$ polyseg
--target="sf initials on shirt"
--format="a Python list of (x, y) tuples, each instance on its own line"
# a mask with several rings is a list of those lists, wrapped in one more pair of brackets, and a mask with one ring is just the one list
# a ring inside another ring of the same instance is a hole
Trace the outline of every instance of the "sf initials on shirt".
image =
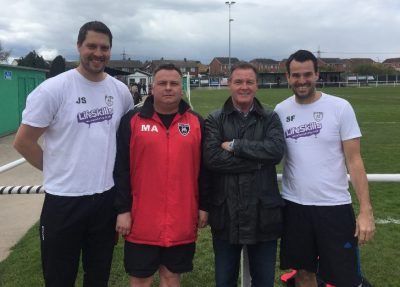
[(158, 134), (158, 130), (156, 125), (152, 125), (152, 126), (148, 124), (146, 125), (143, 124), (141, 127), (141, 131), (148, 132), (157, 132)]

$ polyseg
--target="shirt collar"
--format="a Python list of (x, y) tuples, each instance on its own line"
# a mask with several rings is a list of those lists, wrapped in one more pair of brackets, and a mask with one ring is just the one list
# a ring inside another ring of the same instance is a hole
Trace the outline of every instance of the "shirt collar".
[(240, 113), (243, 117), (247, 117), (249, 114), (249, 113), (253, 111), (254, 107), (254, 101), (250, 108), (247, 112), (243, 112), (240, 108), (241, 107), (236, 106), (233, 104), (234, 109)]

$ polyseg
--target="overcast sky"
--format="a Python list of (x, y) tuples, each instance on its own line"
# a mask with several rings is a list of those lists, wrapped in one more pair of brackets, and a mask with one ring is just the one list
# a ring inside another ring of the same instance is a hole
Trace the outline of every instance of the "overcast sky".
[[(168, 59), (183, 59), (198, 60), (207, 65), (215, 57), (228, 56), (229, 9), (224, 0), (95, 0), (0, 0), (0, 41), (4, 49), (11, 50), (12, 57), (19, 58), (34, 50), (49, 60), (60, 54), (68, 60), (77, 60), (76, 40), (79, 28), (87, 21), (100, 20), (109, 26), (113, 34), (112, 59), (121, 59), (125, 50), (126, 57), (137, 60)], [(321, 57), (356, 58), (367, 57), (380, 62), (388, 58), (400, 57), (400, 0), (274, 0), (238, 0), (231, 8), (231, 56), (244, 60), (258, 58), (268, 58), (278, 60), (285, 58), (298, 49), (307, 49), (317, 54), (319, 50)]]

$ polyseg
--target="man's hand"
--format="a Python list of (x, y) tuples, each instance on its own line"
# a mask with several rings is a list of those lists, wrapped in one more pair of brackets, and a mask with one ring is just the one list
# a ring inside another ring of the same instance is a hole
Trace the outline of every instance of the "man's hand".
[(208, 212), (201, 210), (199, 210), (199, 215), (198, 226), (199, 228), (203, 228), (207, 226), (208, 222)]
[(360, 212), (360, 213), (357, 218), (356, 223), (356, 230), (354, 236), (358, 236), (358, 241), (360, 245), (364, 244), (369, 241), (373, 239), (375, 231), (375, 226), (374, 217), (371, 210), (366, 212)]
[(116, 224), (116, 230), (120, 235), (125, 236), (129, 234), (130, 232), (132, 223), (131, 214), (130, 212), (126, 212), (124, 213), (118, 214)]
[(221, 148), (222, 148), (227, 151), (229, 152), (233, 152), (233, 141), (226, 141), (228, 142), (224, 142), (221, 144)]

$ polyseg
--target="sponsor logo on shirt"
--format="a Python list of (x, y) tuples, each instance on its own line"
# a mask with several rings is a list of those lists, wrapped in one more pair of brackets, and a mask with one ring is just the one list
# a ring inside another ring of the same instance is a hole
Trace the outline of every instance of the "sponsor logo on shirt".
[[(78, 123), (84, 123), (89, 124), (101, 122), (111, 120), (113, 115), (113, 96), (104, 95), (104, 99), (107, 106), (90, 110), (86, 110), (77, 114), (77, 117)], [(76, 103), (85, 103), (87, 102), (86, 98), (82, 97), (80, 97)]]
[(285, 137), (288, 138), (297, 139), (301, 137), (308, 137), (310, 136), (319, 134), (322, 128), (322, 123), (316, 122), (309, 122), (311, 123), (301, 125), (297, 127), (292, 127), (286, 130), (285, 131)]
[(100, 107), (102, 108), (91, 109), (93, 110), (88, 110), (78, 113), (77, 116), (78, 123), (84, 123), (89, 124), (101, 122), (111, 120), (113, 115), (113, 108), (111, 107)]

